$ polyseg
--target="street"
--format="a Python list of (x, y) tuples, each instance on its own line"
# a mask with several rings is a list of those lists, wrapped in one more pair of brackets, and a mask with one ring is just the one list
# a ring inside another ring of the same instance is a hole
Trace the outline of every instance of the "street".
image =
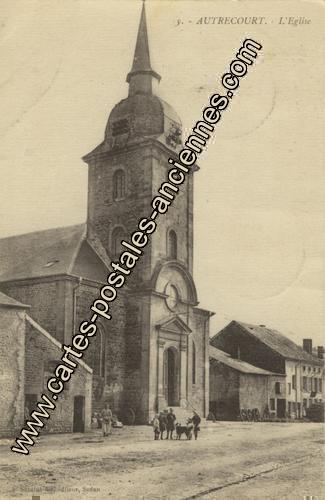
[(192, 498), (217, 499), (302, 499), (306, 496), (313, 496), (313, 500), (325, 499), (323, 458), (324, 430), (323, 424), (311, 423), (276, 423), (216, 422), (203, 425), (197, 441), (192, 440), (154, 441), (152, 429), (145, 426), (114, 429), (112, 435), (104, 440), (98, 430), (85, 434), (43, 435), (31, 450), (31, 454), (27, 456), (12, 453), (9, 448), (11, 440), (0, 441), (0, 499), (17, 497), (29, 499), (38, 494), (40, 498), (67, 500), (78, 498), (104, 499), (108, 498), (163, 499), (188, 499)]

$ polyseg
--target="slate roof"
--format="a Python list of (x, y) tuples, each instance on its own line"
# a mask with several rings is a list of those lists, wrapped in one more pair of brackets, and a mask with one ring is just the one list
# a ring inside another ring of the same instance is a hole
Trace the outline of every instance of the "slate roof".
[(276, 375), (280, 375), (274, 373), (252, 365), (246, 362), (239, 359), (232, 358), (229, 354), (210, 345), (209, 348), (209, 357), (235, 370), (245, 374), (261, 375), (265, 376)]
[(51, 229), (0, 239), (0, 282), (4, 282), (24, 279), (44, 277), (63, 274), (79, 276), (97, 281), (105, 281), (106, 274), (106, 267), (90, 245), (86, 240), (86, 224), (81, 224), (72, 226)]
[(0, 307), (4, 307), (21, 308), (25, 309), (30, 307), (31, 306), (25, 305), (10, 297), (1, 292), (0, 293)]
[(273, 350), (285, 358), (302, 361), (309, 363), (315, 363), (319, 365), (323, 364), (321, 360), (303, 350), (303, 348), (299, 346), (287, 337), (276, 330), (268, 328), (267, 326), (255, 325), (237, 321), (234, 321), (224, 328), (227, 329), (232, 324), (240, 325), (238, 326), (249, 334), (253, 336)]

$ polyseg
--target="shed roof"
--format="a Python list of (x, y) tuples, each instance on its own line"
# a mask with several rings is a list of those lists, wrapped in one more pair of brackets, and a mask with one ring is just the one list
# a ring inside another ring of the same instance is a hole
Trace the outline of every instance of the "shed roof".
[(209, 348), (209, 354), (210, 358), (214, 359), (219, 362), (235, 370), (245, 374), (261, 375), (265, 376), (276, 375), (282, 375), (280, 374), (274, 373), (252, 365), (246, 362), (239, 359), (232, 358), (229, 354), (210, 345)]

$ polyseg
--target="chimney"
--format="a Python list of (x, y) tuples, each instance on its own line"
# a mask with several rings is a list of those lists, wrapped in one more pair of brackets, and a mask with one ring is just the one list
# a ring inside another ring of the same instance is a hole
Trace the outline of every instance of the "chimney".
[(318, 346), (317, 349), (317, 354), (318, 358), (323, 359), (324, 359), (324, 346)]
[(303, 350), (304, 350), (310, 354), (312, 354), (312, 339), (303, 339)]

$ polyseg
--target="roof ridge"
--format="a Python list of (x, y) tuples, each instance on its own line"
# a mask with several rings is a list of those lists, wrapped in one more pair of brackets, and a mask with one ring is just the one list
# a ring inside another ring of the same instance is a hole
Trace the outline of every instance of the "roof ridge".
[[(240, 326), (238, 327), (244, 328), (246, 332), (253, 335), (258, 337), (261, 342), (265, 343), (265, 341), (256, 334), (260, 333), (258, 331), (253, 329), (262, 329), (267, 332), (270, 332), (280, 337), (280, 339), (286, 342), (288, 348), (293, 350), (293, 347), (299, 351), (307, 361), (306, 358), (310, 358), (310, 361), (320, 361), (315, 355), (311, 354), (304, 350), (302, 346), (298, 344), (293, 340), (278, 330), (273, 328), (270, 328), (265, 325), (257, 325), (238, 321), (234, 321)], [(302, 360), (293, 353), (290, 355), (292, 356), (284, 354), (267, 344), (270, 349), (281, 354), (284, 357), (300, 360)]]
[(8, 240), (11, 239), (30, 235), (34, 234), (34, 235), (49, 231), (52, 231), (62, 229), (70, 229), (74, 227), (77, 228), (77, 227), (86, 226), (86, 221), (82, 223), (74, 224), (66, 226), (59, 226), (43, 229), (38, 230), (34, 231), (30, 231), (26, 233), (21, 233), (0, 238), (0, 241)]

